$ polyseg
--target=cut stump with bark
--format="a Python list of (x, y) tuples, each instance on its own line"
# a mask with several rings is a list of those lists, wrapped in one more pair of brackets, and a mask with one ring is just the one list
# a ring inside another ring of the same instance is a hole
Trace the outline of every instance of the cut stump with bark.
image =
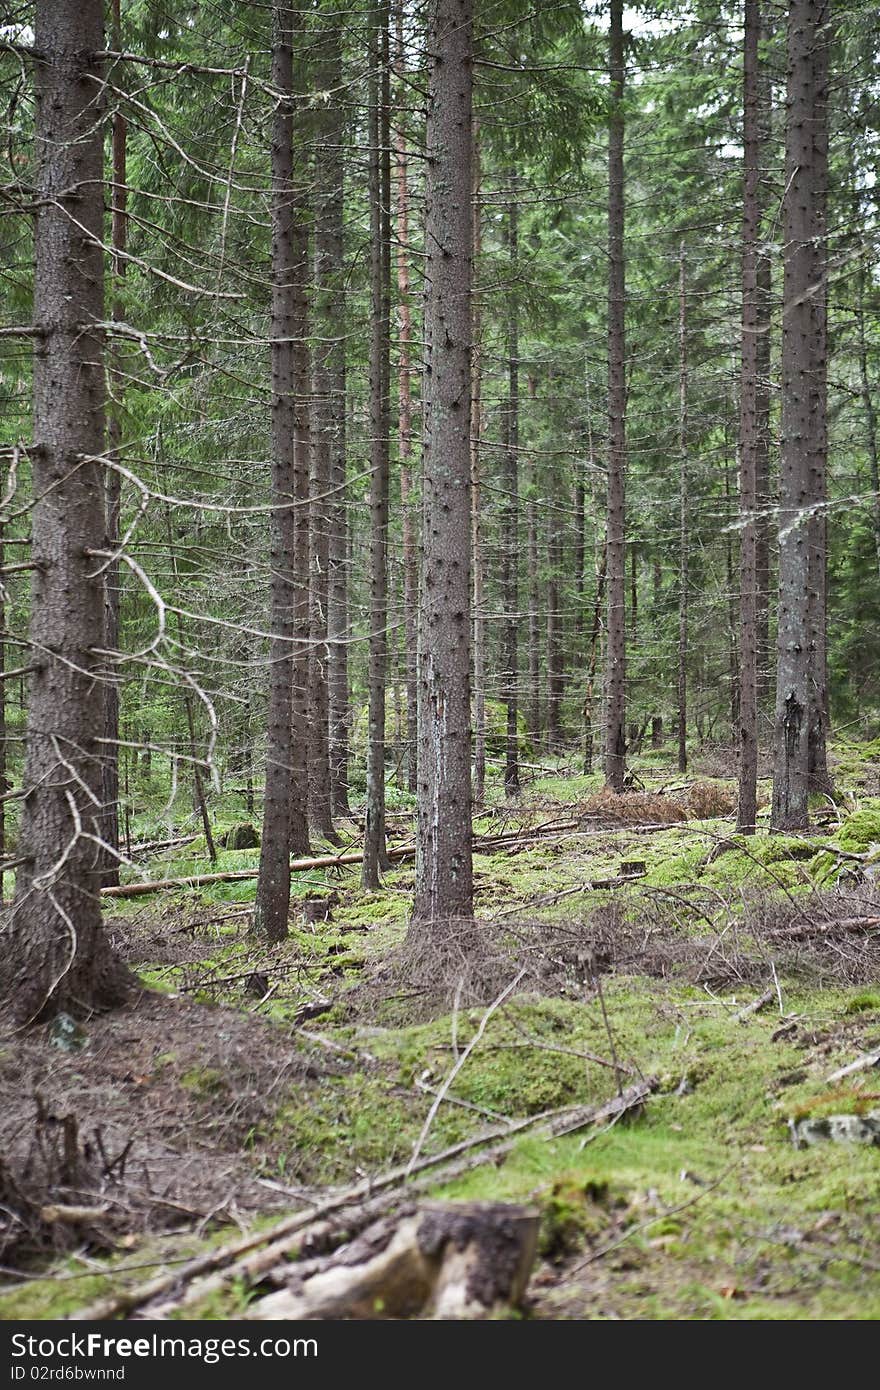
[(246, 1317), (257, 1320), (362, 1319), (422, 1317), (440, 1319), (482, 1319), (518, 1306), (524, 1294), (536, 1252), (539, 1215), (528, 1208), (502, 1203), (470, 1202), (466, 1203), (426, 1203), (406, 1216), (379, 1220), (344, 1250), (285, 1273), (286, 1287), (252, 1304)]

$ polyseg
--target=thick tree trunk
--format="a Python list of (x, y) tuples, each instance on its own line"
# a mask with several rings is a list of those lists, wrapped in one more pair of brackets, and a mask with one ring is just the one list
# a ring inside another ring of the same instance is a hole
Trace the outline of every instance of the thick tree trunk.
[(791, 0), (788, 22), (785, 233), (782, 366), (783, 404), (779, 531), (779, 584), (774, 782), (771, 824), (778, 830), (804, 828), (808, 823), (808, 793), (817, 701), (815, 683), (818, 672), (814, 662), (818, 588), (825, 586), (817, 562), (812, 513), (824, 487), (826, 431), (825, 426), (824, 231), (816, 179), (824, 169), (827, 88), (822, 79), (821, 41), (824, 7), (816, 0)]
[(605, 775), (608, 786), (615, 792), (623, 791), (626, 753), (625, 714), (626, 643), (625, 616), (625, 472), (626, 468), (625, 285), (624, 241), (625, 206), (624, 197), (624, 122), (623, 105), (625, 70), (622, 0), (610, 0), (609, 63), (611, 105), (608, 148), (609, 170), (608, 241), (609, 255), (608, 314), (608, 408), (609, 414), (607, 527), (606, 549), (608, 594), (605, 732)]
[[(406, 692), (407, 786), (412, 793), (417, 791), (417, 707), (418, 701), (417, 650), (418, 563), (415, 509), (413, 495), (413, 433), (411, 387), (412, 365), (411, 358), (412, 318), (409, 259), (410, 253), (408, 166), (405, 125), (405, 106), (399, 110), (396, 138), (397, 221), (396, 227), (399, 334), (398, 391), (398, 435), (403, 541), (403, 580)], [(403, 32), (404, 8), (403, 0), (398, 0), (396, 18), (397, 62), (396, 71), (401, 80), (401, 99), (405, 93), (405, 56)]]
[(470, 702), (470, 438), (471, 434), (472, 122), (473, 0), (434, 0), (431, 11), (428, 51), (432, 56), (427, 115), (425, 372), (423, 471), (423, 578), (419, 632), (419, 812), (414, 924), (473, 918)]
[(504, 777), (505, 794), (510, 798), (520, 794), (518, 725), (519, 538), (519, 333), (518, 252), (519, 220), (516, 175), (509, 169), (506, 176), (511, 190), (507, 214), (506, 231), (509, 283), (507, 295), (507, 342), (506, 347), (508, 387), (504, 424), (504, 460), (503, 477), (504, 507), (501, 538), (503, 563), (502, 598), (504, 613), (504, 699), (506, 707), (506, 753)]
[[(267, 723), (268, 741), (260, 860), (253, 929), (275, 941), (287, 936), (290, 891), (291, 817), (293, 790), (293, 709), (296, 520), (292, 505), (295, 495), (295, 396), (292, 340), (298, 328), (294, 286), (296, 248), (294, 228), (298, 213), (294, 174), (292, 101), (281, 98), (276, 105), (271, 130), (272, 200), (271, 432), (272, 438), (270, 541), (270, 600), (269, 689)], [(285, 5), (274, 9), (272, 80), (277, 92), (293, 98), (293, 11)]]
[(121, 1003), (133, 981), (110, 947), (103, 929), (98, 896), (103, 746), (97, 737), (104, 720), (94, 718), (96, 650), (106, 646), (103, 564), (108, 557), (104, 481), (100, 462), (105, 446), (103, 336), (97, 325), (104, 319), (102, 85), (95, 55), (105, 48), (101, 0), (84, 0), (75, 8), (65, 0), (39, 0), (36, 17), (36, 149), (38, 168), (36, 198), (34, 320), (40, 334), (33, 367), (34, 425), (31, 458), (35, 502), (32, 513), (33, 583), (29, 635), (38, 668), (31, 677), (19, 853), (23, 859), (1, 968), (5, 996), (23, 1022), (62, 1010), (76, 1014)]
[(758, 684), (757, 508), (758, 400), (759, 343), (762, 324), (758, 269), (760, 151), (759, 84), (760, 0), (745, 0), (743, 93), (744, 125), (742, 242), (742, 330), (739, 447), (740, 568), (738, 745), (739, 749), (739, 776), (737, 826), (740, 833), (752, 834), (756, 823), (758, 747), (757, 710)]
[(371, 486), (370, 491), (371, 536), (370, 569), (369, 705), (364, 851), (362, 883), (366, 889), (378, 889), (381, 869), (387, 866), (385, 838), (385, 694), (387, 659), (390, 386), (390, 192), (388, 7), (383, 3), (376, 12), (371, 41), (369, 178), (371, 238), (370, 443)]

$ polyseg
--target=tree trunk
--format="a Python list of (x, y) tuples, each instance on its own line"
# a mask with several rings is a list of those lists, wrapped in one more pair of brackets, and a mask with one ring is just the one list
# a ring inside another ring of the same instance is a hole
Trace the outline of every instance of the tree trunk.
[(689, 619), (689, 540), (688, 521), (690, 501), (688, 489), (687, 440), (687, 397), (688, 385), (685, 268), (684, 243), (679, 247), (679, 409), (678, 432), (679, 471), (679, 614), (677, 695), (678, 699), (678, 771), (684, 773), (687, 769), (687, 678)]
[(744, 10), (742, 284), (742, 329), (739, 445), (740, 566), (738, 746), (739, 750), (739, 774), (737, 828), (740, 833), (751, 834), (756, 824), (758, 747), (757, 716), (758, 669), (757, 559), (758, 395), (759, 346), (762, 323), (758, 265), (760, 225), (760, 201), (759, 48), (761, 31), (760, 0), (745, 0)]
[(311, 462), (311, 355), (309, 343), (309, 305), (307, 292), (310, 276), (308, 194), (305, 185), (304, 150), (294, 147), (293, 194), (296, 204), (292, 227), (292, 259), (290, 267), (290, 286), (292, 317), (293, 454), (294, 524), (294, 651), (291, 714), (293, 737), (291, 757), (290, 850), (294, 855), (309, 854), (308, 787), (310, 625), (309, 547), (310, 543), (309, 505)]
[(864, 259), (860, 257), (857, 278), (857, 324), (860, 389), (864, 414), (865, 442), (869, 465), (869, 474), (872, 498), (874, 545), (877, 568), (880, 573), (880, 466), (878, 466), (877, 419), (868, 369), (868, 359), (865, 326), (865, 270)]
[[(309, 753), (308, 786), (310, 825), (330, 843), (339, 843), (334, 829), (330, 749), (330, 649), (328, 643), (332, 447), (334, 415), (330, 361), (336, 327), (332, 315), (337, 268), (332, 190), (326, 190), (323, 153), (337, 134), (337, 118), (328, 107), (319, 108), (317, 117), (321, 154), (316, 172), (319, 181), (316, 198), (314, 259), (315, 307), (318, 324), (312, 366), (313, 377), (309, 519), (310, 621), (309, 669)], [(327, 50), (323, 49), (314, 66), (315, 85), (319, 91), (331, 90), (341, 76), (331, 48)]]
[(294, 336), (298, 328), (295, 292), (295, 224), (298, 214), (293, 155), (293, 10), (278, 5), (273, 12), (272, 82), (280, 96), (273, 115), (271, 137), (272, 192), (271, 203), (272, 237), (271, 404), (272, 455), (270, 492), (273, 508), (270, 517), (270, 600), (269, 687), (267, 721), (268, 740), (260, 859), (253, 929), (273, 940), (284, 940), (288, 931), (294, 754), (293, 689), (295, 662), (296, 547), (295, 494), (295, 429)]
[(809, 604), (810, 629), (808, 691), (809, 709), (808, 746), (808, 791), (833, 796), (833, 785), (827, 763), (827, 733), (830, 722), (827, 657), (827, 464), (828, 446), (827, 413), (827, 242), (829, 56), (832, 16), (829, 0), (814, 0), (816, 27), (813, 48), (812, 166), (811, 170), (813, 231), (809, 248), (812, 259), (813, 363), (810, 380), (812, 433), (808, 466), (808, 484), (812, 510), (808, 528)]
[(105, 48), (101, 0), (83, 0), (75, 8), (65, 0), (39, 0), (36, 16), (36, 151), (38, 167), (36, 196), (34, 321), (40, 333), (33, 366), (34, 426), (30, 453), (33, 479), (32, 554), (34, 566), (29, 637), (38, 668), (31, 677), (19, 851), (22, 859), (2, 965), (4, 992), (18, 1017), (27, 1022), (61, 1010), (77, 1014), (122, 1003), (134, 982), (111, 948), (103, 928), (98, 896), (103, 747), (96, 736), (104, 721), (94, 717), (96, 650), (106, 646), (103, 561), (107, 559), (105, 492), (100, 461), (105, 447), (103, 335), (96, 325), (104, 319), (102, 78), (96, 55)]
[[(474, 750), (474, 803), (482, 807), (485, 795), (486, 757), (485, 683), (486, 669), (485, 564), (482, 527), (481, 466), (482, 408), (481, 309), (479, 293), (472, 296), (472, 422), (471, 445), (473, 610)], [(481, 174), (479, 124), (475, 118), (473, 146), (473, 252), (475, 276), (482, 244), (481, 205)]]
[[(111, 667), (105, 687), (104, 735), (105, 741), (102, 763), (102, 817), (101, 836), (107, 848), (102, 851), (101, 886), (114, 886), (119, 881), (119, 687)], [(112, 167), (111, 220), (112, 271), (114, 294), (111, 316), (114, 322), (124, 321), (125, 311), (118, 295), (125, 272), (127, 183), (127, 124), (123, 112), (118, 109), (113, 114), (111, 130), (111, 163)], [(115, 341), (110, 348), (109, 384), (111, 401), (108, 424), (108, 439), (111, 458), (118, 463), (121, 449), (124, 379), (118, 363), (118, 350)], [(108, 561), (105, 576), (106, 649), (118, 651), (120, 638), (120, 568), (118, 558)], [(121, 500), (121, 475), (113, 468), (107, 470), (105, 478), (108, 547), (113, 551), (118, 547)], [(112, 46), (118, 51), (122, 50), (120, 0), (112, 0)]]
[(385, 838), (385, 691), (387, 660), (390, 384), (390, 192), (388, 8), (383, 2), (375, 12), (372, 26), (369, 89), (370, 123), (369, 181), (371, 238), (370, 443), (371, 486), (370, 491), (371, 538), (370, 566), (369, 709), (364, 850), (362, 884), (367, 890), (380, 887), (380, 870), (387, 865)]
[(547, 653), (547, 747), (550, 752), (558, 752), (562, 742), (561, 710), (564, 687), (562, 622), (560, 588), (562, 576), (562, 537), (558, 518), (550, 511), (547, 550), (549, 567), (548, 582)]
[(519, 354), (518, 235), (519, 222), (517, 181), (513, 170), (508, 170), (506, 176), (510, 185), (510, 200), (507, 212), (506, 234), (509, 282), (507, 294), (507, 365), (508, 387), (504, 424), (503, 480), (504, 506), (502, 529), (504, 636), (504, 699), (506, 707), (506, 754), (504, 778), (505, 793), (509, 798), (520, 794), (518, 720), (519, 544)]
[[(406, 679), (407, 769), (409, 791), (417, 792), (417, 640), (418, 558), (412, 478), (412, 444), (411, 357), (412, 323), (409, 258), (410, 253), (408, 168), (405, 126), (405, 108), (402, 104), (398, 114), (396, 141), (397, 213), (396, 233), (399, 330), (399, 382), (398, 433), (403, 540), (404, 620)], [(403, 0), (398, 0), (396, 15), (397, 60), (396, 71), (401, 80), (401, 98), (405, 92), (405, 55), (403, 31), (404, 9)]]
[(472, 122), (473, 0), (435, 0), (431, 10), (428, 52), (432, 55), (427, 116), (425, 371), (423, 469), (423, 573), (419, 642), (419, 811), (414, 924), (473, 918), (470, 704), (470, 444), (471, 428)]
[(527, 655), (528, 677), (528, 699), (526, 713), (526, 723), (531, 740), (536, 747), (540, 741), (542, 728), (542, 715), (540, 693), (540, 629), (539, 622), (540, 600), (540, 576), (538, 554), (538, 529), (537, 510), (534, 495), (536, 470), (533, 463), (531, 471), (532, 494), (529, 498), (526, 509), (528, 584), (528, 650)]
[[(348, 506), (345, 489), (347, 468), (346, 394), (346, 315), (344, 239), (344, 214), (345, 210), (343, 146), (345, 129), (342, 104), (330, 101), (327, 116), (327, 142), (320, 154), (327, 189), (322, 231), (328, 322), (323, 327), (329, 338), (326, 360), (329, 420), (331, 498), (329, 506), (328, 587), (329, 709), (329, 750), (332, 814), (349, 817), (348, 780), (350, 711), (348, 669), (349, 606)], [(337, 90), (342, 84), (339, 25), (330, 22), (325, 43), (329, 91)]]
[(626, 377), (624, 225), (624, 122), (623, 105), (625, 70), (622, 0), (610, 0), (609, 67), (611, 98), (608, 148), (609, 172), (608, 239), (609, 257), (608, 310), (608, 404), (609, 418), (607, 522), (606, 556), (608, 593), (605, 734), (605, 775), (608, 786), (615, 792), (623, 791), (626, 753), (625, 716), (626, 639), (625, 620), (625, 563)]
[(776, 830), (799, 829), (808, 825), (808, 793), (816, 697), (811, 687), (816, 675), (811, 649), (815, 640), (819, 576), (811, 510), (822, 493), (825, 463), (824, 227), (817, 202), (816, 176), (822, 170), (827, 91), (821, 77), (820, 40), (823, 7), (815, 0), (791, 0), (788, 21), (785, 234), (782, 364), (783, 405), (779, 527), (779, 585), (774, 780), (771, 824)]
[(584, 775), (590, 775), (593, 770), (594, 746), (594, 721), (595, 683), (601, 633), (601, 618), (605, 596), (607, 573), (607, 547), (603, 544), (601, 552), (601, 560), (597, 566), (595, 599), (592, 624), (589, 637), (589, 651), (583, 710), (583, 731)]

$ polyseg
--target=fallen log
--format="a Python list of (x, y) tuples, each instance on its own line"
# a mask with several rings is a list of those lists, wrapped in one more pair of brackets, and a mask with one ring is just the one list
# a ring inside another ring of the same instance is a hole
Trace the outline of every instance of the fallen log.
[[(563, 834), (589, 837), (602, 834), (660, 831), (671, 828), (668, 823), (650, 823), (630, 826), (616, 825), (588, 831), (578, 830), (575, 822), (554, 824), (544, 829), (493, 836), (479, 837), (474, 840), (473, 849), (476, 854), (506, 848), (525, 847), (530, 841)], [(106, 897), (129, 898), (159, 892), (201, 887), (216, 883), (255, 880), (260, 870), (254, 868), (205, 873), (166, 879), (109, 886), (101, 889), (101, 895)], [(350, 866), (362, 863), (362, 849), (295, 860), (290, 863), (290, 873)], [(404, 862), (416, 859), (415, 845), (388, 847), (387, 854), (391, 862)], [(609, 881), (610, 886), (617, 886), (620, 880)], [(676, 829), (684, 823), (676, 823)]]
[(378, 1221), (342, 1251), (301, 1268), (287, 1266), (285, 1287), (251, 1304), (244, 1316), (250, 1320), (359, 1319), (421, 1317), (441, 1319), (480, 1319), (520, 1306), (536, 1252), (539, 1218), (536, 1211), (500, 1202), (427, 1203), (411, 1215)]
[[(655, 1076), (634, 1083), (608, 1102), (590, 1106), (570, 1106), (489, 1128), (439, 1153), (419, 1160), (411, 1171), (408, 1164), (398, 1166), (383, 1175), (370, 1176), (305, 1211), (291, 1215), (273, 1227), (197, 1257), (177, 1269), (165, 1271), (142, 1284), (118, 1291), (68, 1315), (68, 1320), (103, 1321), (123, 1316), (149, 1305), (150, 1314), (158, 1317), (200, 1301), (236, 1278), (249, 1283), (299, 1250), (307, 1234), (326, 1218), (367, 1203), (374, 1214), (396, 1201), (403, 1191), (415, 1191), (428, 1184), (445, 1183), (484, 1163), (497, 1163), (510, 1152), (516, 1136), (530, 1130), (549, 1139), (573, 1132), (589, 1125), (605, 1123), (641, 1106), (660, 1085)], [(183, 1292), (173, 1300), (155, 1307), (157, 1300), (179, 1288)]]

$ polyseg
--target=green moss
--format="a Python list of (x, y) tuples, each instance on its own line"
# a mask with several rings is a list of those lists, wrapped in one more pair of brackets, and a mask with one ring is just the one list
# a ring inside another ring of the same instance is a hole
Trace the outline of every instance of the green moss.
[(198, 1096), (209, 1097), (221, 1094), (228, 1089), (228, 1082), (222, 1073), (214, 1068), (206, 1067), (202, 1068), (192, 1068), (181, 1075), (180, 1080), (181, 1086)]
[(851, 852), (865, 852), (873, 845), (880, 845), (880, 808), (871, 807), (858, 810), (847, 817), (834, 838), (841, 848)]

